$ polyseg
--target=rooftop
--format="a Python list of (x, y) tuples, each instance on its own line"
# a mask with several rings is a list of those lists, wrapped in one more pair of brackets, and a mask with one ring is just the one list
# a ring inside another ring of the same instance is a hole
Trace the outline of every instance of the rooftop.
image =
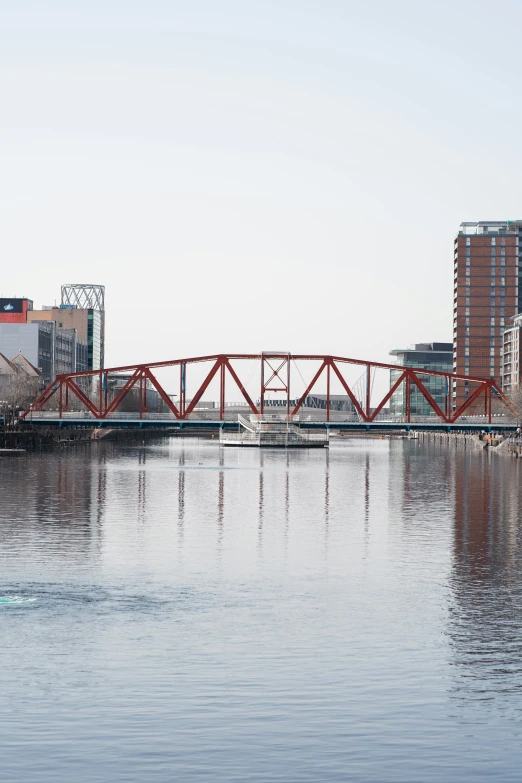
[(453, 353), (453, 343), (431, 342), (433, 343), (426, 343), (410, 345), (409, 347), (401, 349), (394, 349), (389, 352), (389, 355), (393, 355), (395, 356), (406, 353), (424, 353), (428, 352), (447, 353)]
[(492, 221), (483, 221), (461, 222), (459, 229), (459, 234), (464, 235), (492, 234), (507, 233), (518, 233), (522, 228), (522, 219), (513, 219), (515, 220)]

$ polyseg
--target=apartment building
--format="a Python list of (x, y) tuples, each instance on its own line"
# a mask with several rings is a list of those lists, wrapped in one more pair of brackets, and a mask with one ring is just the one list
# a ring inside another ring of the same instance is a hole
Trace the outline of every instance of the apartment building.
[[(503, 336), (510, 319), (522, 309), (518, 284), (520, 237), (522, 230), (522, 220), (509, 221), (492, 221), (462, 222), (454, 243), (454, 300), (453, 323), (453, 371), (458, 374), (492, 378), (501, 384), (502, 374)], [(472, 382), (464, 381), (453, 381), (453, 409), (459, 407), (474, 390)]]

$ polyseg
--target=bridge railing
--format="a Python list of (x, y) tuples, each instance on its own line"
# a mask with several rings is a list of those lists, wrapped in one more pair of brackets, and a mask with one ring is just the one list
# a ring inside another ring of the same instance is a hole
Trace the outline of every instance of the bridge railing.
[[(214, 409), (194, 411), (187, 419), (180, 421), (173, 413), (143, 413), (141, 417), (138, 412), (113, 412), (100, 419), (88, 411), (76, 411), (62, 412), (61, 416), (57, 411), (33, 411), (27, 416), (26, 421), (73, 422), (96, 423), (100, 420), (107, 423), (114, 422), (129, 422), (152, 421), (172, 423), (173, 426), (187, 422), (217, 422), (221, 421), (238, 423), (238, 412), (225, 411), (223, 419), (219, 420), (219, 411)], [(334, 430), (336, 425), (365, 424), (356, 414), (339, 412), (327, 422), (324, 410), (314, 410), (310, 415), (305, 411), (299, 418), (299, 422), (288, 422), (288, 430), (301, 429), (311, 425), (325, 425)], [(392, 416), (388, 415), (379, 416), (368, 426), (373, 428), (387, 424), (402, 425), (406, 428), (410, 425), (440, 426), (442, 420), (435, 416), (411, 416), (409, 423), (406, 416)], [(511, 426), (515, 420), (511, 415), (494, 414), (490, 422), (487, 416), (472, 415), (460, 417), (459, 423), (479, 429), (485, 426)], [(250, 422), (249, 417), (240, 415), (245, 421), (244, 428), (256, 433), (257, 428), (264, 429), (260, 424)], [(279, 426), (287, 428), (286, 423), (280, 420), (266, 425), (265, 430)]]

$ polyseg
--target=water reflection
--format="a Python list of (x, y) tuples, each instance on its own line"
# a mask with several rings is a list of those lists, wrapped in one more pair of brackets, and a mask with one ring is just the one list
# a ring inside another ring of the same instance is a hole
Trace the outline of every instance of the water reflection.
[[(220, 469), (218, 476), (218, 492), (217, 515), (217, 525), (218, 529), (217, 540), (217, 552), (218, 560), (221, 561), (224, 531), (224, 518), (225, 496), (225, 471)], [(224, 455), (222, 449), (219, 456), (219, 466), (224, 468)]]
[(264, 464), (264, 454), (261, 450), (259, 453), (259, 463), (260, 467), (259, 474), (259, 498), (258, 505), (259, 509), (258, 522), (258, 533), (257, 546), (259, 554), (262, 555), (263, 524), (264, 516), (264, 470), (263, 472)]
[(86, 460), (84, 446), (68, 446), (66, 450), (53, 455), (45, 454), (30, 454), (18, 459), (0, 459), (0, 481), (2, 488), (2, 501), (0, 515), (1, 529), (0, 548), (4, 552), (25, 550), (29, 559), (31, 551), (40, 558), (84, 558), (86, 554), (95, 555), (99, 552), (106, 501), (107, 486), (105, 468), (106, 452), (100, 454), (95, 448)]
[[(185, 514), (185, 470), (179, 470), (178, 479), (178, 527), (179, 541), (180, 547), (183, 543)], [(181, 469), (185, 464), (185, 452), (183, 448), (180, 452), (178, 460), (178, 464)]]
[(290, 469), (289, 471), (290, 464), (289, 462), (290, 456), (287, 452), (286, 457), (285, 484), (284, 485), (284, 506), (285, 510), (284, 529), (284, 544), (285, 560), (288, 554), (289, 527), (290, 517)]
[[(63, 766), (61, 778), (86, 783), (96, 758), (100, 780), (171, 779), (357, 781), (518, 780), (522, 631), (522, 578), (520, 562), (520, 464), (498, 456), (396, 441), (335, 443), (330, 451), (272, 452), (221, 450), (210, 443), (172, 441), (146, 447), (100, 443), (89, 449), (31, 457), (22, 462), (0, 462), (2, 488), (0, 566), (4, 586), (39, 600), (15, 611), (1, 609), (3, 668), (10, 671), (0, 694), (0, 716), (4, 716), (2, 770), (9, 780), (56, 780), (55, 760)], [(498, 750), (497, 774), (477, 774), (476, 759), (488, 742)], [(19, 737), (31, 734), (37, 741), (20, 755)], [(49, 776), (34, 773), (42, 759)], [(64, 716), (70, 716), (67, 735), (63, 742)]]
[(138, 463), (141, 469), (138, 471), (137, 492), (137, 499), (138, 521), (142, 523), (145, 521), (146, 511), (146, 486), (147, 480), (146, 461), (147, 454), (146, 449), (140, 449), (138, 453)]
[(496, 701), (499, 708), (508, 709), (519, 719), (522, 707), (517, 701), (509, 699), (510, 693), (519, 695), (522, 688), (522, 577), (520, 557), (520, 464), (505, 457), (470, 454), (455, 460), (454, 555), (450, 583), (453, 596), (449, 611), (449, 634), (457, 676), (453, 694), (459, 700)]

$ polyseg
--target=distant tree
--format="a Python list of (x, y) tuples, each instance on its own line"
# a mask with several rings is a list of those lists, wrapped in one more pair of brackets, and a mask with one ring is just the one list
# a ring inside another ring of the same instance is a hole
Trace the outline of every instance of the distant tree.
[(511, 415), (515, 420), (518, 427), (522, 426), (522, 386), (513, 387), (513, 388), (507, 396), (510, 404), (511, 411)]
[(38, 387), (39, 377), (29, 375), (22, 369), (13, 364), (11, 372), (2, 374), (0, 381), (0, 400), (1, 414), (5, 425), (12, 426), (17, 419), (20, 411), (26, 410), (36, 397), (38, 393)]
[(14, 411), (26, 410), (36, 397), (38, 393), (38, 386), (39, 378), (30, 376), (21, 369), (14, 367), (14, 371), (9, 377), (6, 385), (5, 396), (5, 400), (10, 408)]

